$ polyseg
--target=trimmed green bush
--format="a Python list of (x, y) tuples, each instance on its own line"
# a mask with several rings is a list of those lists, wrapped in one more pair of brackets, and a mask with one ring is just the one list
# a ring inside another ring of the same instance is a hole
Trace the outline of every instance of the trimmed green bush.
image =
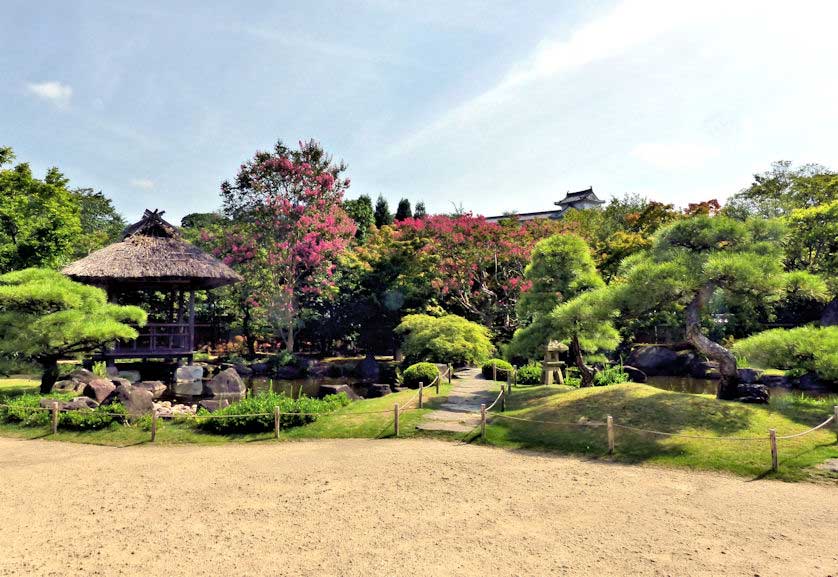
[(318, 415), (331, 412), (350, 403), (345, 393), (327, 396), (322, 399), (311, 398), (304, 396), (294, 399), (282, 393), (266, 392), (253, 397), (247, 398), (213, 413), (203, 410), (199, 414), (198, 427), (211, 432), (225, 434), (267, 432), (274, 428), (274, 407), (279, 407), (281, 414), (280, 425), (284, 428), (296, 427), (315, 421)]
[(790, 371), (792, 375), (800, 375), (810, 372), (827, 381), (838, 382), (838, 326), (824, 327), (807, 326), (791, 329), (773, 329), (759, 333), (733, 343), (732, 351), (739, 357), (744, 357), (749, 363), (761, 368), (774, 368)]
[(594, 386), (606, 386), (628, 382), (630, 379), (628, 374), (623, 370), (622, 366), (612, 366), (597, 372), (594, 377)]
[(438, 377), (440, 373), (437, 366), (428, 362), (421, 362), (412, 365), (407, 368), (402, 375), (402, 380), (404, 385), (411, 388), (418, 388), (420, 382), (428, 386)]
[(451, 363), (455, 366), (472, 365), (480, 365), (492, 355), (495, 349), (491, 342), (491, 333), (486, 327), (456, 315), (446, 315), (439, 317), (416, 314), (404, 316), (396, 330), (397, 334), (403, 335), (402, 351), (408, 364), (425, 361), (443, 364)]
[[(15, 423), (28, 427), (49, 426), (51, 417), (50, 411), (39, 410), (41, 398), (46, 398), (62, 401), (70, 400), (74, 395), (66, 394), (53, 394), (45, 397), (29, 394), (19, 396), (5, 401), (6, 407), (0, 408), (0, 420), (9, 423)], [(91, 410), (79, 410), (59, 412), (59, 429), (80, 430), (96, 430), (106, 428), (115, 423), (122, 423), (126, 420), (127, 414), (125, 409), (119, 402), (105, 406), (101, 406)]]
[(482, 365), (482, 373), (485, 379), (491, 379), (493, 376), (493, 366), (496, 367), (496, 375), (498, 380), (502, 381), (506, 381), (513, 368), (510, 363), (502, 359), (492, 358)]
[(532, 361), (520, 368), (517, 373), (517, 383), (520, 384), (534, 385), (541, 384), (543, 380), (543, 372), (541, 363), (536, 361)]

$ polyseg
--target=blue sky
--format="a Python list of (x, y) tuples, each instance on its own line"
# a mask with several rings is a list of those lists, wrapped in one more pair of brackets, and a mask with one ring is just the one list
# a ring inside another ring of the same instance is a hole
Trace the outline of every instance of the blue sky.
[(710, 198), (724, 198), (750, 183), (750, 175), (781, 159), (838, 166), (838, 55), (833, 27), (838, 18), (838, 1), (624, 0), (614, 2), (386, 0), (273, 2), (130, 2), (4, 0), (0, 15), (0, 140), (41, 173), (52, 164), (62, 169), (75, 185), (104, 190), (128, 219), (136, 219), (144, 208), (162, 208), (175, 221), (186, 213), (217, 209), (219, 182), (233, 177), (239, 164), (280, 137), (288, 143), (313, 137), (349, 165), (350, 196), (384, 194), (394, 206), (401, 196), (425, 201), (430, 212), (450, 211), (453, 203), (480, 214), (547, 209), (567, 191), (592, 186), (602, 198), (633, 192), (680, 205)]

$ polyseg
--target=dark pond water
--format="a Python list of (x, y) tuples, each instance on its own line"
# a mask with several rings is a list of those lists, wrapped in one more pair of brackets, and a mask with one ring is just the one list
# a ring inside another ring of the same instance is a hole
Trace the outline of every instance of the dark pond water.
[[(687, 377), (657, 376), (649, 376), (646, 384), (660, 389), (678, 392), (696, 394), (704, 394), (715, 395), (717, 390), (718, 380), (702, 379)], [(807, 391), (802, 391), (798, 389), (789, 389), (781, 387), (769, 387), (770, 396), (775, 397), (791, 394), (801, 395), (801, 394), (812, 397), (819, 397), (829, 395), (827, 392)]]
[(248, 394), (254, 392), (257, 394), (262, 392), (271, 391), (278, 393), (284, 393), (289, 396), (298, 397), (301, 393), (307, 396), (313, 397), (317, 396), (319, 388), (321, 384), (343, 385), (349, 385), (355, 392), (359, 392), (348, 378), (326, 378), (322, 377), (314, 378), (305, 378), (289, 380), (283, 380), (258, 377), (252, 377), (245, 382), (248, 389)]

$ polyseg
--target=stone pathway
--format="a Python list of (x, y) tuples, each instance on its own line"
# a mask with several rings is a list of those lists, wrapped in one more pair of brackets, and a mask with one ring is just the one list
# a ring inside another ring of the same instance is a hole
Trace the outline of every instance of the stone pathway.
[(467, 433), (479, 425), (480, 421), (480, 405), (485, 403), (487, 406), (493, 402), (497, 394), (490, 391), (492, 382), (483, 378), (480, 369), (468, 369), (455, 373), (452, 383), (452, 388), (446, 401), (440, 408), (429, 413), (417, 428), (421, 430)]

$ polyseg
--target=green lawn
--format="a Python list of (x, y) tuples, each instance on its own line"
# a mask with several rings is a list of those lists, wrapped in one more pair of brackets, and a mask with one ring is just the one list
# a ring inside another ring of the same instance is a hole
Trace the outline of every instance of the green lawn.
[(15, 396), (26, 393), (37, 393), (40, 385), (40, 380), (24, 376), (0, 379), (0, 399), (6, 397)]
[[(507, 415), (523, 418), (564, 423), (577, 423), (581, 420), (604, 423), (610, 413), (616, 424), (665, 432), (714, 437), (721, 439), (736, 437), (767, 437), (769, 428), (776, 428), (778, 436), (797, 433), (820, 423), (832, 414), (832, 406), (838, 402), (836, 397), (816, 400), (791, 395), (774, 399), (768, 407), (719, 401), (712, 396), (670, 392), (639, 384), (629, 384), (583, 389), (564, 387), (517, 387), (509, 400)], [(813, 476), (826, 477), (827, 473), (811, 468), (829, 458), (838, 458), (835, 429), (830, 426), (797, 439), (779, 441), (779, 473), (770, 473), (770, 446), (767, 439), (756, 441), (708, 440), (665, 437), (616, 428), (614, 456), (607, 455), (607, 433), (605, 427), (584, 427), (526, 422), (494, 417), (487, 428), (487, 442), (498, 446), (546, 450), (630, 463), (644, 462), (707, 470), (725, 470), (752, 477), (769, 476), (789, 480), (795, 480)]]

